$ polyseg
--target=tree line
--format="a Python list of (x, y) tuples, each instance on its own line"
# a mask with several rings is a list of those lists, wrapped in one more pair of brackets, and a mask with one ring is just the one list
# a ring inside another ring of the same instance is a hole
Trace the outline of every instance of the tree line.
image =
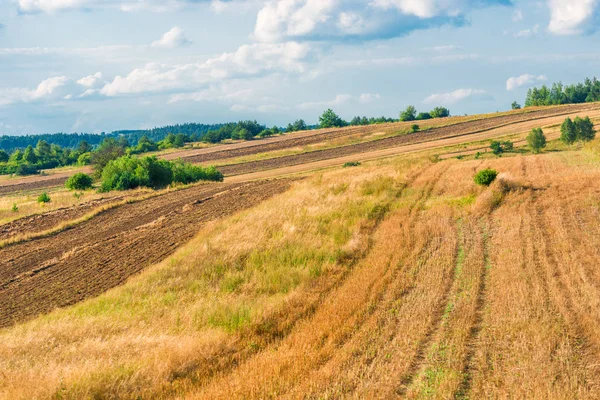
[(551, 87), (544, 85), (541, 88), (535, 87), (528, 90), (525, 102), (525, 107), (538, 106), (543, 106), (567, 104), (575, 104), (600, 101), (600, 81), (595, 78), (592, 79), (586, 78), (584, 82), (571, 85), (564, 85), (560, 82), (553, 83)]
[(22, 176), (36, 174), (39, 170), (74, 165), (84, 166), (92, 164), (96, 170), (101, 170), (112, 160), (127, 155), (135, 155), (165, 149), (182, 147), (193, 138), (184, 134), (171, 134), (166, 136), (163, 140), (156, 142), (146, 136), (142, 136), (135, 145), (131, 145), (126, 136), (115, 137), (107, 136), (95, 147), (83, 139), (74, 149), (54, 144), (50, 144), (44, 140), (38, 140), (35, 147), (29, 145), (24, 150), (16, 149), (11, 154), (0, 148), (0, 175), (7, 174), (13, 174)]

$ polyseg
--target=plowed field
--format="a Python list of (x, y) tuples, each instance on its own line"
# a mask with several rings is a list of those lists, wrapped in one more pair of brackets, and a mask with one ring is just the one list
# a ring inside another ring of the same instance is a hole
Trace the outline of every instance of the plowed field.
[(70, 229), (48, 237), (7, 246), (0, 250), (0, 327), (22, 321), (58, 307), (66, 306), (96, 295), (122, 283), (129, 277), (146, 267), (163, 259), (196, 234), (203, 224), (252, 206), (264, 199), (283, 191), (289, 186), (289, 181), (278, 180), (241, 184), (226, 184), (204, 185), (166, 194), (136, 203), (124, 205), (107, 211)]

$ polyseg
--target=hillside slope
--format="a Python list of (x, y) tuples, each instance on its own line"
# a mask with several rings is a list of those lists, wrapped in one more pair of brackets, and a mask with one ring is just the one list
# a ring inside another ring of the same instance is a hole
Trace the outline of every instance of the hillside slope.
[[(353, 398), (452, 398), (597, 398), (600, 394), (598, 362), (600, 341), (599, 240), (600, 161), (592, 145), (583, 150), (483, 160), (431, 162), (426, 154), (369, 163), (360, 167), (316, 173), (256, 207), (205, 226), (196, 237), (173, 256), (105, 295), (0, 332), (0, 394), (5, 398), (57, 397), (170, 398), (264, 398), (268, 397)], [(489, 166), (502, 172), (498, 182), (483, 190), (472, 182), (474, 172)]]

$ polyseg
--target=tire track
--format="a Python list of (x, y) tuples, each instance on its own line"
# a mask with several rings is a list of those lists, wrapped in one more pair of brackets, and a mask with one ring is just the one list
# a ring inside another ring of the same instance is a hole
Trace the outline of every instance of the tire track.
[(481, 269), (478, 286), (473, 324), (470, 329), (466, 345), (467, 349), (463, 363), (464, 367), (462, 373), (463, 378), (455, 394), (455, 398), (460, 399), (468, 399), (472, 384), (473, 372), (476, 367), (474, 359), (479, 343), (480, 334), (483, 328), (484, 317), (486, 312), (487, 296), (487, 290), (489, 278), (489, 272), (492, 267), (490, 252), (491, 243), (489, 234), (491, 223), (488, 216), (485, 222), (480, 223), (482, 224), (480, 233), (483, 238), (483, 266)]

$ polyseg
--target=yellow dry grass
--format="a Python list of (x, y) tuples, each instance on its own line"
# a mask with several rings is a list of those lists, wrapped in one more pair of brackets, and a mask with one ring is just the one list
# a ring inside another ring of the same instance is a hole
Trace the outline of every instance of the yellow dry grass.
[[(481, 160), (432, 162), (422, 155), (372, 162), (358, 167), (317, 173), (293, 185), (291, 190), (236, 216), (211, 224), (172, 257), (105, 295), (0, 332), (0, 397), (9, 398), (368, 398), (502, 398), (581, 399), (600, 398), (600, 273), (597, 268), (600, 257), (600, 161), (597, 140), (577, 151)], [(477, 187), (471, 179), (476, 171), (490, 166), (502, 173), (489, 188)]]

